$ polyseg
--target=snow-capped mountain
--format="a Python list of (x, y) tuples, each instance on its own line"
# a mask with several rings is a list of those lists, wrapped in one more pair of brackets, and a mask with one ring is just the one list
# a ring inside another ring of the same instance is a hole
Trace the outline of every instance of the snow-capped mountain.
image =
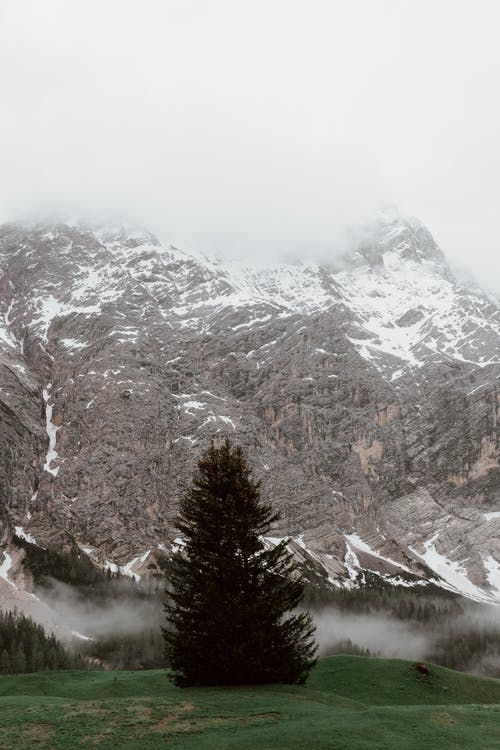
[(435, 579), (442, 585), (482, 600), (500, 601), (500, 506), (497, 423), (500, 400), (500, 305), (486, 293), (459, 284), (428, 230), (419, 221), (381, 215), (352, 255), (326, 263), (248, 266), (198, 257), (161, 245), (149, 232), (79, 225), (5, 225), (0, 228), (0, 445), (0, 539), (4, 553), (0, 576), (6, 591), (16, 583), (13, 529), (46, 547), (74, 539), (96, 562), (134, 574), (146, 570), (174, 539), (177, 502), (200, 453), (210, 440), (227, 434), (245, 446), (265, 494), (282, 513), (276, 536), (290, 535), (295, 553), (323, 571), (337, 585), (351, 585), (359, 569), (373, 570), (395, 582)]

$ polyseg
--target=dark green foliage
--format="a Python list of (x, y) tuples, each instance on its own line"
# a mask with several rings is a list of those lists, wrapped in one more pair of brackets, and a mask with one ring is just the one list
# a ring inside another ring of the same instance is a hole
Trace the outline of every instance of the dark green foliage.
[(253, 684), (270, 682), (303, 683), (315, 661), (314, 627), (308, 613), (285, 614), (298, 606), (302, 598), (304, 583), (295, 571), (284, 541), (272, 549), (266, 549), (262, 539), (277, 519), (270, 506), (261, 502), (259, 484), (253, 481), (243, 451), (226, 441), (221, 447), (213, 446), (202, 456), (192, 485), (181, 501), (181, 511), (177, 526), (185, 543), (183, 551), (174, 557), (166, 605), (167, 627), (164, 631), (167, 658), (178, 685)]
[(468, 623), (466, 618), (456, 627), (447, 629), (437, 635), (433, 641), (429, 654), (429, 660), (454, 669), (500, 678), (500, 632), (497, 625), (490, 622), (482, 625), (478, 622)]
[(14, 543), (25, 551), (25, 560), (24, 565), (30, 569), (36, 584), (44, 583), (47, 578), (53, 578), (67, 584), (78, 585), (89, 585), (93, 587), (97, 584), (105, 584), (114, 576), (110, 573), (106, 573), (97, 569), (88, 556), (74, 543), (69, 551), (44, 549), (14, 535)]
[(164, 664), (164, 644), (162, 635), (158, 628), (153, 628), (130, 634), (100, 637), (81, 646), (81, 650), (85, 655), (96, 659), (105, 664), (107, 668), (122, 670), (122, 669), (133, 670), (161, 668)]
[[(80, 602), (88, 601), (97, 605), (106, 604), (113, 600), (134, 599), (141, 600), (155, 598), (161, 601), (164, 587), (163, 577), (156, 575), (150, 575), (139, 581), (129, 577), (99, 569), (85, 553), (74, 543), (69, 550), (44, 549), (14, 535), (14, 543), (25, 551), (23, 566), (31, 572), (38, 592), (52, 589), (55, 580), (69, 585)], [(165, 561), (159, 561), (165, 566)]]
[(336, 655), (343, 654), (369, 657), (373, 655), (368, 648), (365, 648), (357, 644), (352, 642), (350, 638), (346, 638), (335, 643), (333, 647), (328, 651), (328, 655)]
[(0, 612), (0, 673), (7, 674), (52, 670), (84, 668), (86, 663), (78, 656), (71, 656), (54, 635), (47, 636), (42, 626), (36, 623), (31, 619), (15, 611)]
[[(411, 632), (426, 638), (425, 659), (449, 668), (500, 678), (500, 632), (491, 606), (473, 602), (435, 586), (429, 585), (410, 589), (389, 584), (378, 576), (365, 572), (364, 579), (359, 588), (349, 589), (330, 588), (326, 582), (308, 571), (309, 581), (306, 586), (304, 601), (307, 606), (324, 615), (339, 613), (366, 617), (367, 625), (371, 615), (384, 615), (406, 624)], [(325, 652), (329, 654), (346, 654), (379, 656), (383, 654), (370, 652), (361, 639), (357, 644), (349, 639), (329, 642)]]
[(306, 584), (304, 602), (310, 609), (320, 612), (333, 608), (353, 614), (368, 615), (378, 613), (383, 613), (402, 621), (414, 621), (418, 623), (433, 625), (453, 620), (464, 612), (464, 600), (459, 596), (431, 585), (414, 588), (399, 587), (390, 584), (374, 574), (365, 573), (366, 581), (360, 584), (359, 588), (343, 589), (329, 586), (324, 580)]
[[(45, 549), (14, 536), (15, 544), (25, 550), (24, 567), (32, 573), (35, 584), (35, 592), (43, 600), (64, 596), (85, 614), (94, 609), (99, 618), (116, 604), (140, 611), (145, 610), (144, 630), (96, 635), (90, 626), (91, 641), (76, 641), (72, 646), (88, 664), (103, 663), (107, 669), (131, 669), (158, 668), (164, 665), (164, 643), (158, 626), (147, 620), (147, 614), (158, 607), (158, 624), (161, 618), (161, 608), (164, 597), (164, 577), (154, 574), (144, 577), (141, 581), (115, 573), (100, 570), (85, 553), (75, 544), (68, 549)], [(168, 571), (169, 563), (167, 558), (159, 560), (161, 567)], [(60, 582), (69, 588), (61, 589)]]

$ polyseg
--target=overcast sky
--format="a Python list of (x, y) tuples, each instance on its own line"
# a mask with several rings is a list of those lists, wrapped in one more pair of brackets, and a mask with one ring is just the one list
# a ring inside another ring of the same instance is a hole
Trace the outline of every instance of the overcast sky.
[(486, 281), (500, 277), (499, 237), (500, 123), (500, 3), (495, 0), (245, 0), (0, 0), (0, 219), (5, 220), (34, 211), (117, 217), (145, 224), (181, 248), (248, 256), (289, 253), (305, 256), (334, 252), (342, 245), (346, 226), (362, 223), (379, 204), (396, 204), (402, 212), (418, 216), (427, 224), (451, 261), (473, 269)]

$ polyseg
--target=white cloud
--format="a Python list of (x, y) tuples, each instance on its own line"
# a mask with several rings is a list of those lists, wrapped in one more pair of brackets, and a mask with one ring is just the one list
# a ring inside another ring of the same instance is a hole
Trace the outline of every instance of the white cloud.
[(145, 223), (178, 246), (239, 254), (333, 252), (343, 240), (345, 225), (364, 220), (377, 202), (391, 202), (427, 223), (451, 260), (470, 267), (489, 281), (500, 267), (496, 252), (500, 106), (497, 92), (500, 64), (497, 34), (500, 10), (496, 1), (436, 0), (354, 0), (350, 2), (263, 0), (248, 3), (231, 0), (168, 0), (122, 1), (4, 0), (0, 5), (0, 79), (2, 95), (0, 130), (0, 219), (35, 210), (99, 215), (110, 214)]

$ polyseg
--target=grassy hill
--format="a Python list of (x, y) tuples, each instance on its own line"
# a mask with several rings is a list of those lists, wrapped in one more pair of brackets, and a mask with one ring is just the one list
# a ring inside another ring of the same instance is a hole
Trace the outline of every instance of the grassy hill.
[(420, 750), (425, 747), (437, 747), (446, 750), (490, 750), (500, 747), (500, 681), (476, 678), (432, 665), (429, 674), (422, 674), (412, 662), (347, 656), (334, 656), (320, 660), (305, 687), (282, 686), (180, 689), (171, 685), (163, 671), (90, 673), (86, 672), (41, 673), (0, 678), (0, 750), (34, 748), (59, 750), (97, 748), (101, 750), (156, 750), (160, 748), (208, 750), (300, 750), (383, 750)]

